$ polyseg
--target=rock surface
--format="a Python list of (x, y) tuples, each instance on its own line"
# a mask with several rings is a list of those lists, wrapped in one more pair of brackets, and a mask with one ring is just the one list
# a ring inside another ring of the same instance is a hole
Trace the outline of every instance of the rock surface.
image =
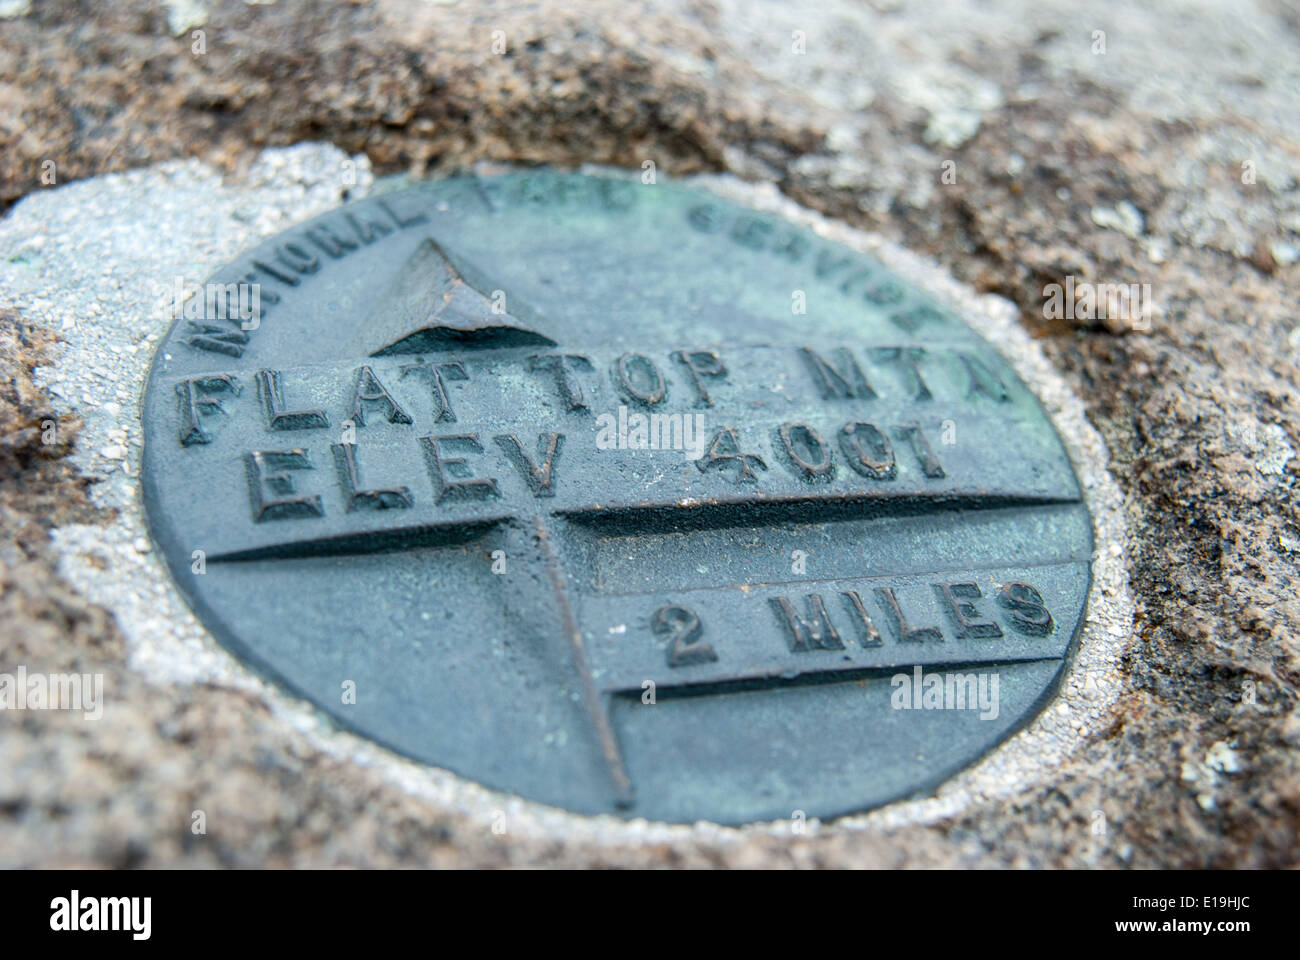
[[(1140, 602), (1123, 695), (1107, 728), (1059, 770), (1051, 783), (931, 826), (734, 839), (703, 830), (696, 842), (606, 845), (493, 835), (489, 825), (405, 792), (367, 770), (316, 751), (247, 690), (150, 684), (128, 666), (113, 617), (74, 593), (59, 576), (46, 531), (69, 524), (114, 522), (85, 495), (88, 481), (60, 456), (77, 443), (75, 422), (59, 421), (53, 442), (42, 442), (52, 404), (32, 382), (32, 368), (59, 363), (52, 335), (10, 309), (0, 325), (0, 651), (32, 670), (102, 672), (126, 708), (90, 725), (74, 714), (32, 711), (0, 723), (0, 750), (12, 766), (0, 786), (0, 863), (7, 865), (752, 865), (1278, 866), (1296, 863), (1300, 820), (1297, 469), (1300, 321), (1297, 315), (1300, 180), (1300, 12), (1285, 2), (1227, 5), (1102, 3), (1079, 15), (1066, 4), (740, 3), (533, 5), (326, 1), (315, 5), (221, 3), (179, 20), (176, 5), (45, 3), (0, 23), (0, 203), (86, 176), (192, 155), (239, 173), (263, 146), (325, 139), (387, 171), (455, 170), (482, 159), (657, 166), (664, 174), (715, 168), (774, 183), (799, 202), (927, 253), (975, 288), (1004, 295), (1087, 404), (1127, 497), (1133, 586)], [(1151, 284), (1150, 318), (1064, 319), (1045, 309), (1045, 287), (1070, 276), (1082, 282)], [(188, 827), (196, 807), (222, 827), (196, 838)]]

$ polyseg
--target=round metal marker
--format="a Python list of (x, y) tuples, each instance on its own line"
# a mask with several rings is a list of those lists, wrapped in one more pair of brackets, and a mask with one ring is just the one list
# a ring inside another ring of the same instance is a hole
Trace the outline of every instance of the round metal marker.
[(581, 812), (724, 823), (857, 811), (930, 789), (1021, 727), (1052, 694), (1083, 618), (1092, 557), (1089, 516), (1064, 448), (1034, 396), (978, 333), (871, 259), (783, 221), (683, 187), (546, 172), (437, 182), (355, 203), (284, 233), (220, 270), (178, 318), (155, 359), (145, 403), (144, 495), (153, 537), (201, 620), (235, 653), (358, 732), (400, 752), (514, 794)]

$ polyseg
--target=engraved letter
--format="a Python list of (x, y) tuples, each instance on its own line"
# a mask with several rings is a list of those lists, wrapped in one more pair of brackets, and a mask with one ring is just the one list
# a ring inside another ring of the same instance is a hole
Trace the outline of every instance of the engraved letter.
[(320, 267), (320, 258), (310, 250), (299, 243), (291, 241), (279, 245), (277, 253), (277, 260), (285, 266), (301, 274), (311, 274), (317, 272)]
[(563, 435), (556, 433), (539, 434), (537, 446), (538, 456), (543, 462), (539, 468), (528, 456), (516, 435), (500, 435), (493, 438), (505, 453), (507, 457), (517, 468), (530, 489), (536, 497), (551, 497), (555, 495), (553, 470), (563, 447)]
[(476, 434), (430, 436), (420, 438), (426, 448), (426, 455), (431, 476), (438, 490), (437, 504), (449, 499), (484, 499), (500, 496), (495, 479), (475, 478), (452, 481), (449, 476), (471, 477), (470, 471), (463, 457), (445, 457), (439, 445), (450, 443), (462, 443), (481, 453), (483, 449)]
[(958, 353), (969, 375), (969, 382), (968, 397), (981, 392), (999, 402), (1007, 402), (1010, 398), (1009, 391), (1005, 385), (980, 359), (966, 352)]
[(259, 384), (269, 420), (269, 428), (275, 430), (292, 430), (326, 428), (330, 425), (324, 412), (318, 409), (306, 409), (293, 411), (285, 410), (279, 371), (263, 370), (257, 374)]
[(229, 375), (211, 375), (181, 380), (176, 385), (176, 390), (181, 399), (181, 414), (180, 443), (184, 446), (209, 443), (212, 439), (203, 427), (200, 414), (204, 412), (225, 412), (220, 399), (209, 395), (225, 391), (238, 395), (239, 389), (236, 379)]
[(1010, 610), (1011, 624), (1024, 633), (1037, 636), (1047, 636), (1053, 629), (1053, 619), (1039, 591), (1027, 583), (1019, 582), (1011, 582), (1004, 585), (999, 592), (999, 603)]
[(318, 247), (333, 258), (338, 259), (357, 248), (357, 244), (349, 238), (339, 236), (328, 224), (320, 224), (305, 231), (305, 236)]
[(896, 464), (894, 452), (888, 439), (874, 424), (858, 421), (847, 423), (842, 429), (840, 439), (841, 449), (851, 468), (869, 479), (891, 480), (896, 476)]
[(412, 419), (394, 399), (372, 371), (371, 366), (363, 366), (357, 371), (352, 408), (351, 419), (358, 425), (365, 426), (366, 404), (379, 402), (386, 405), (388, 422), (393, 423), (412, 424)]
[(786, 458), (805, 479), (812, 480), (829, 480), (833, 475), (832, 452), (819, 433), (807, 425), (786, 423), (779, 428), (778, 433)]
[[(255, 522), (313, 516), (320, 517), (325, 514), (319, 495), (297, 495), (292, 477), (284, 471), (313, 469), (307, 452), (301, 448), (288, 450), (252, 451), (247, 458)], [(268, 469), (282, 472), (267, 473)]]
[(413, 499), (408, 488), (404, 486), (384, 489), (359, 489), (361, 484), (355, 444), (341, 443), (332, 445), (345, 495), (348, 500), (347, 512), (363, 509), (405, 509), (413, 506)]
[[(666, 384), (662, 374), (651, 359), (641, 354), (625, 353), (616, 360), (614, 373), (616, 382), (629, 397), (635, 399), (648, 406), (654, 406), (664, 399), (666, 392)], [(647, 388), (643, 390), (633, 383), (631, 372), (634, 364), (643, 370), (649, 382)]]
[(727, 372), (718, 352), (711, 349), (688, 350), (683, 349), (674, 352), (671, 356), (685, 365), (691, 374), (698, 393), (700, 402), (706, 406), (712, 406), (712, 401), (701, 378), (705, 376), (714, 377), (724, 377)]
[(934, 584), (941, 598), (945, 602), (956, 628), (956, 636), (961, 639), (970, 638), (1001, 638), (1003, 634), (999, 626), (993, 621), (981, 619), (973, 601), (980, 599), (982, 595), (977, 584), (969, 582)]
[(868, 614), (860, 597), (856, 591), (846, 591), (841, 595), (847, 600), (854, 614), (862, 625), (861, 645), (865, 648), (879, 647), (884, 643), (876, 626)]
[(907, 643), (929, 641), (943, 641), (942, 632), (934, 626), (914, 627), (909, 625), (892, 588), (877, 588), (875, 592), (888, 613), (898, 641)]
[(757, 476), (750, 465), (766, 470), (767, 466), (759, 456), (741, 452), (735, 428), (727, 427), (717, 432), (707, 452), (694, 462), (702, 473), (714, 465), (722, 467), (729, 463), (735, 463), (740, 466), (734, 478), (735, 483), (756, 482)]
[(873, 350), (873, 358), (879, 361), (888, 361), (898, 363), (912, 391), (912, 399), (919, 401), (926, 401), (932, 399), (932, 394), (920, 373), (918, 363), (925, 355), (924, 349), (919, 347), (886, 347)]
[(908, 424), (894, 428), (895, 438), (902, 440), (910, 440), (912, 449), (922, 467), (925, 476), (934, 479), (944, 478), (945, 474), (943, 467), (935, 456), (928, 442), (917, 424)]
[(774, 607), (780, 614), (791, 635), (790, 652), (802, 652), (818, 649), (843, 649), (843, 644), (826, 611), (822, 597), (816, 593), (805, 596), (805, 604), (810, 612), (810, 620), (799, 614), (792, 603), (782, 595), (771, 599)]
[(839, 353), (842, 359), (842, 369), (838, 369), (830, 364), (809, 347), (803, 347), (802, 351), (823, 398), (831, 399), (840, 398), (852, 398), (873, 399), (876, 394), (865, 378), (859, 366), (846, 348), (840, 348)]
[(586, 356), (572, 355), (551, 354), (533, 356), (528, 359), (528, 370), (554, 370), (557, 387), (570, 410), (587, 408), (580, 383), (574, 373), (574, 369), (592, 370), (592, 364)]
[(346, 214), (346, 218), (362, 243), (369, 245), (376, 239), (392, 233), (393, 228), (384, 223), (367, 210), (355, 208)]
[(424, 369), (430, 373), (433, 385), (433, 395), (435, 410), (435, 422), (456, 422), (456, 417), (448, 397), (443, 377), (444, 371), (448, 379), (460, 381), (468, 380), (468, 376), (462, 364), (458, 361), (418, 363), (401, 366), (401, 377), (405, 377), (408, 372)]
[(250, 340), (249, 334), (239, 329), (234, 329), (211, 323), (188, 321), (190, 331), (185, 342), (196, 348), (237, 358), (242, 356), (245, 346)]

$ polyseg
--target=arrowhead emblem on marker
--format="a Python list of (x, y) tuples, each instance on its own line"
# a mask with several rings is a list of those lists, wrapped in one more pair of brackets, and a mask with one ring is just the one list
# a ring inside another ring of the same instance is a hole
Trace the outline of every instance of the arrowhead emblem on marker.
[(458, 270), (441, 246), (431, 238), (424, 240), (407, 261), (390, 291), (383, 297), (370, 319), (371, 329), (390, 332), (382, 346), (371, 353), (372, 357), (427, 353), (441, 350), (533, 346), (554, 346), (556, 341), (524, 324), (511, 313), (495, 312), (487, 284), (472, 282), (478, 275), (471, 269)]

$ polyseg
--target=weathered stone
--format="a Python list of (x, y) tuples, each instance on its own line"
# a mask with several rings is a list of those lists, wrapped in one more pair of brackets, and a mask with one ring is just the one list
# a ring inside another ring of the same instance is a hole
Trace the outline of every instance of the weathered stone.
[[(1008, 296), (1089, 405), (1128, 497), (1133, 581), (1141, 603), (1127, 691), (1102, 735), (1068, 761), (1050, 785), (967, 809), (949, 822), (874, 832), (601, 848), (492, 836), (488, 830), (316, 752), (268, 720), (259, 698), (235, 691), (151, 686), (120, 662), (107, 621), (84, 620), (45, 555), (25, 569), (32, 590), (3, 623), (4, 644), (40, 634), (52, 645), (51, 663), (76, 663), (92, 637), (101, 637), (103, 663), (135, 711), (106, 728), (39, 713), (4, 733), (16, 770), (0, 813), (8, 863), (564, 863), (1254, 866), (1294, 864), (1300, 824), (1300, 773), (1294, 751), (1297, 657), (1296, 395), (1295, 264), (1297, 99), (1280, 73), (1298, 60), (1295, 14), (1273, 3), (1184, 14), (1100, 4), (1082, 21), (1047, 3), (987, 8), (789, 6), (778, 18), (748, 18), (729, 2), (686, 13), (669, 5), (629, 26), (623, 8), (572, 22), (546, 14), (511, 58), (476, 60), (508, 13), (454, 6), (438, 12), (437, 54), (411, 56), (400, 38), (411, 22), (382, 27), (380, 7), (321, 5), (319, 14), (230, 2), (214, 12), (208, 41), (225, 32), (224, 60), (190, 63), (156, 7), (116, 5), (91, 19), (73, 5), (40, 4), (26, 18), (0, 23), (0, 174), (8, 200), (40, 188), (40, 160), (53, 158), (64, 179), (187, 153), (232, 166), (254, 146), (319, 136), (367, 153), (382, 167), (452, 167), (479, 157), (673, 167), (723, 166), (776, 180), (800, 202), (926, 251), (975, 287)], [(1043, 288), (1070, 275), (1096, 283), (1150, 282), (1158, 306), (1147, 331), (1104, 319), (1048, 320)], [(5, 480), (4, 536), (40, 539), (37, 517), (78, 502), (71, 478), (33, 485), (28, 460), (22, 483)], [(205, 847), (177, 826), (198, 794), (217, 797), (232, 826)], [(1145, 231), (1136, 237), (1096, 224), (1092, 209), (1137, 209)], [(375, 27), (362, 38), (314, 27), (313, 18)], [(808, 54), (787, 56), (792, 29), (808, 33)], [(1090, 52), (1096, 29), (1107, 30), (1108, 52)], [(1218, 761), (1229, 743), (1239, 772)], [(636, 34), (665, 38), (638, 51)], [(1225, 38), (1243, 53), (1223, 57)]]

